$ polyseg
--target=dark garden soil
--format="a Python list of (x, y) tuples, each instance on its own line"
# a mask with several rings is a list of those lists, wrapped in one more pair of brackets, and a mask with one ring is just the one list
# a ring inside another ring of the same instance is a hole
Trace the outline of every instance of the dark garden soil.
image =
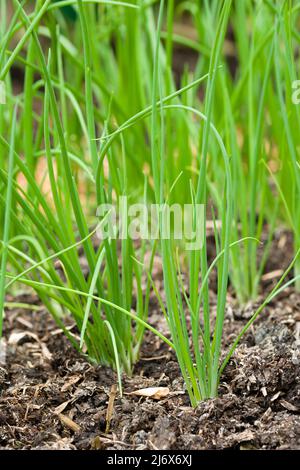
[[(202, 403), (194, 411), (190, 406), (174, 355), (169, 349), (150, 333), (146, 333), (146, 339), (132, 377), (123, 377), (124, 397), (120, 397), (115, 391), (116, 375), (109, 368), (92, 365), (75, 351), (41, 305), (40, 311), (9, 310), (5, 322), (6, 361), (2, 354), (0, 366), (0, 449), (221, 449), (300, 449), (300, 295), (289, 289), (277, 301), (269, 305), (242, 341), (222, 377), (219, 397)], [(224, 335), (225, 350), (251, 315), (259, 300), (240, 309), (235, 306), (234, 298), (229, 293)], [(289, 235), (281, 232), (275, 240), (265, 279), (266, 292), (278, 274), (278, 266), (288, 262), (291, 256)], [(165, 333), (167, 329), (154, 296), (151, 300), (150, 322)], [(164, 387), (165, 395), (157, 399), (136, 396), (131, 393), (148, 387)], [(38, 305), (36, 298), (24, 294), (10, 300)], [(156, 282), (162, 287), (160, 267), (157, 262)], [(213, 304), (215, 295), (212, 290), (211, 295)]]

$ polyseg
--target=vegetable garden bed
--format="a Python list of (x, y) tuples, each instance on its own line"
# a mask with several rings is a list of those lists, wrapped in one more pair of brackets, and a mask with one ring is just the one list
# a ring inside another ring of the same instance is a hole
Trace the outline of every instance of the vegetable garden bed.
[[(147, 333), (140, 357), (131, 378), (123, 374), (124, 395), (122, 399), (116, 391), (117, 377), (109, 368), (93, 365), (76, 353), (36, 297), (24, 294), (12, 300), (38, 306), (38, 312), (12, 308), (5, 323), (4, 336), (6, 340), (7, 364), (0, 369), (2, 395), (0, 401), (0, 449), (81, 449), (148, 450), (267, 449), (299, 449), (300, 431), (299, 380), (300, 358), (299, 353), (300, 295), (289, 289), (267, 308), (253, 329), (244, 337), (222, 379), (219, 397), (203, 402), (195, 411), (190, 406), (174, 353), (151, 333)], [(251, 302), (243, 308), (236, 307), (232, 299), (228, 303), (224, 332), (224, 351), (255, 309), (256, 305)], [(291, 249), (289, 233), (278, 233), (273, 246), (269, 273), (277, 274), (278, 263)], [(153, 294), (150, 303), (150, 323), (167, 335), (167, 325), (161, 317), (159, 304)], [(160, 264), (158, 259), (155, 269), (155, 280), (162, 289)], [(264, 287), (268, 290), (274, 279), (268, 275)], [(151, 392), (152, 398), (134, 394)], [(214, 305), (216, 295), (212, 288), (210, 295)]]
[(32, 1), (0, 1), (0, 449), (108, 449), (127, 450), (300, 449), (300, 167), (299, 150), (300, 106), (300, 3), (284, 0), (127, 0), (40, 0)]

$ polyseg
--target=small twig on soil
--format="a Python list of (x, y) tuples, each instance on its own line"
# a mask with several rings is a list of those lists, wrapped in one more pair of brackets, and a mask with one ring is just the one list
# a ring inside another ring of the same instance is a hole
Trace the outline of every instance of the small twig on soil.
[(161, 356), (147, 357), (141, 357), (140, 360), (143, 361), (152, 361), (166, 359), (170, 356), (168, 355), (159, 355)]
[(284, 271), (280, 269), (281, 270), (277, 270), (264, 274), (262, 277), (262, 281), (269, 281), (274, 279), (277, 278), (281, 277)]
[(58, 415), (63, 425), (64, 425), (70, 429), (74, 432), (79, 432), (81, 428), (79, 428), (81, 427), (77, 424), (67, 416), (62, 414), (60, 414)]
[(116, 396), (117, 391), (117, 387), (114, 383), (111, 388), (108, 405), (106, 416), (106, 425), (105, 434), (108, 434), (110, 428), (110, 424), (112, 417), (114, 407), (114, 403)]

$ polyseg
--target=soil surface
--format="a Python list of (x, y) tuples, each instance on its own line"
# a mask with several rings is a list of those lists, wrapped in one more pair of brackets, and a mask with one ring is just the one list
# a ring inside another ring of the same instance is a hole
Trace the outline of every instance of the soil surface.
[[(117, 376), (108, 368), (92, 365), (75, 351), (42, 306), (37, 310), (12, 309), (7, 312), (0, 364), (0, 449), (189, 449), (300, 449), (300, 295), (291, 289), (282, 293), (280, 297), (266, 308), (251, 330), (247, 333), (222, 376), (219, 397), (201, 403), (197, 409), (191, 409), (174, 353), (147, 331), (140, 358), (132, 377), (123, 376), (124, 397), (120, 397), (116, 390)], [(224, 347), (225, 351), (263, 298), (242, 308), (237, 308), (233, 297), (229, 294), (224, 330)], [(290, 237), (282, 234), (275, 239), (273, 253), (265, 278), (264, 289), (268, 290), (278, 274), (277, 258), (281, 265), (289, 260)], [(154, 295), (151, 299), (150, 322), (167, 335), (167, 328)], [(156, 399), (137, 396), (131, 393), (148, 387), (164, 387), (164, 394)], [(30, 303), (34, 307), (40, 306), (36, 297), (23, 293), (9, 301)], [(156, 282), (162, 285), (159, 261), (156, 265)], [(215, 293), (211, 289), (211, 301), (215, 302)]]

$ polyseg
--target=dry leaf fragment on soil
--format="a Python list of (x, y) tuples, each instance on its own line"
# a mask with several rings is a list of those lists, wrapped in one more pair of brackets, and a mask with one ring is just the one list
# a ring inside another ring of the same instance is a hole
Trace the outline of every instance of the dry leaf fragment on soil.
[(0, 341), (0, 367), (2, 364), (2, 366), (6, 365), (7, 346), (7, 343), (5, 339), (6, 338), (1, 338)]
[(151, 398), (156, 400), (160, 400), (163, 398), (167, 397), (170, 393), (170, 391), (168, 387), (150, 387), (148, 388), (140, 389), (126, 394), (129, 395), (133, 395), (138, 396)]
[(280, 404), (286, 409), (292, 412), (298, 412), (299, 410), (299, 408), (283, 399), (281, 401), (280, 399)]
[(68, 400), (62, 403), (56, 407), (53, 411), (54, 414), (60, 415), (72, 401), (72, 399), (71, 399), (69, 400)]
[(52, 359), (52, 354), (47, 347), (45, 343), (41, 342), (40, 344), (43, 357), (49, 361), (53, 360)]
[(32, 338), (36, 341), (39, 342), (38, 336), (33, 333), (29, 332), (12, 332), (8, 340), (8, 344), (13, 345), (17, 345), (24, 337), (28, 336)]
[(23, 338), (28, 337), (29, 337), (33, 339), (40, 345), (43, 357), (49, 361), (52, 359), (52, 355), (48, 349), (45, 343), (44, 343), (39, 339), (37, 335), (31, 332), (30, 332), (24, 331), (26, 332), (12, 332), (8, 340), (8, 344), (11, 345), (17, 345)]
[(276, 400), (281, 394), (281, 391), (279, 391), (274, 395), (273, 395), (270, 401), (272, 402)]
[(73, 376), (62, 386), (61, 391), (61, 392), (65, 392), (74, 385), (81, 379), (81, 376), (77, 375), (74, 376)]
[(111, 388), (109, 399), (108, 406), (106, 414), (106, 428), (105, 432), (106, 434), (109, 432), (110, 424), (112, 418), (114, 406), (114, 402), (116, 397), (117, 389), (117, 387), (114, 383)]

